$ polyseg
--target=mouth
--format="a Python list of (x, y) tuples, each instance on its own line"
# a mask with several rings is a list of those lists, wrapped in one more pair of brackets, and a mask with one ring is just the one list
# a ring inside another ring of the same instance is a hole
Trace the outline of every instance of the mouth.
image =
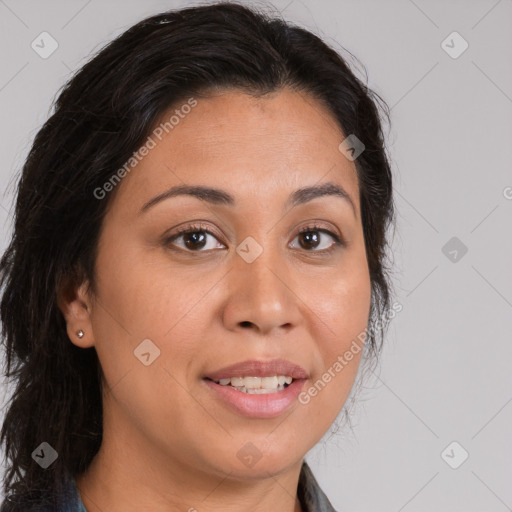
[[(305, 369), (298, 365), (284, 359), (274, 359), (265, 361), (259, 360), (249, 360), (233, 364), (210, 373), (206, 374), (205, 377), (216, 382), (227, 379), (240, 378), (256, 378), (279, 377), (284, 377), (285, 381), (281, 385), (287, 382), (286, 378), (299, 379), (307, 379), (309, 376)], [(246, 382), (250, 385), (245, 387), (251, 388), (251, 381)], [(236, 383), (240, 386), (245, 384)], [(270, 381), (266, 384), (271, 384)]]
[(282, 414), (292, 406), (305, 384), (309, 376), (305, 369), (286, 360), (276, 359), (269, 361), (259, 361), (253, 360), (235, 364), (216, 371), (205, 376), (203, 380), (210, 390), (214, 392), (214, 396), (220, 399), (221, 403), (229, 406), (233, 410), (242, 415), (251, 418), (273, 418)]
[(219, 404), (240, 415), (249, 418), (268, 419), (280, 416), (293, 406), (304, 387), (307, 379), (295, 379), (288, 385), (283, 385), (282, 390), (265, 388), (255, 389), (254, 388), (244, 391), (237, 388), (231, 385), (222, 385), (210, 379), (204, 379), (203, 381)]
[(287, 388), (294, 380), (291, 376), (279, 375), (272, 376), (260, 377), (253, 376), (235, 377), (225, 378), (217, 380), (206, 378), (221, 386), (228, 386), (240, 392), (248, 394), (267, 394), (280, 392)]

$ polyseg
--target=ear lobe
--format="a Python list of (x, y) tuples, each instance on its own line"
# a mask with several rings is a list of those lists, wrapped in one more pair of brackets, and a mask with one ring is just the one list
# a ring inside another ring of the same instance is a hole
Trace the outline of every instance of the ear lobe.
[(62, 280), (57, 293), (57, 300), (58, 306), (64, 317), (68, 336), (72, 343), (82, 348), (89, 348), (94, 346), (94, 338), (91, 319), (92, 305), (88, 291), (88, 282), (84, 281), (78, 286), (76, 278), (68, 276)]

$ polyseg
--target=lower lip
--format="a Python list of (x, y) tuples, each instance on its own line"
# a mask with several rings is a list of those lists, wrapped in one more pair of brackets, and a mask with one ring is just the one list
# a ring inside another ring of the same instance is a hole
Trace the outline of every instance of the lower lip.
[(277, 417), (283, 413), (295, 402), (303, 387), (306, 379), (299, 379), (295, 380), (288, 386), (284, 390), (273, 393), (263, 394), (250, 394), (238, 391), (231, 386), (223, 386), (205, 378), (204, 382), (226, 403), (239, 413), (247, 417), (254, 418), (273, 418)]

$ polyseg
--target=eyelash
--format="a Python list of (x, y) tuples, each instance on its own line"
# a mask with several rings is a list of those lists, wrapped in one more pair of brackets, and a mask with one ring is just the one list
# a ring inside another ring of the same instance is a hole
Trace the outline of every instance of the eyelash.
[[(322, 254), (327, 254), (340, 247), (344, 247), (346, 243), (344, 239), (331, 231), (322, 227), (315, 223), (314, 223), (300, 229), (297, 233), (296, 237), (304, 233), (317, 231), (329, 235), (334, 241), (334, 242), (329, 249), (317, 250), (311, 250), (303, 249), (307, 252)], [(194, 224), (178, 228), (177, 232), (165, 240), (165, 245), (171, 245), (175, 240), (184, 235), (197, 232), (206, 233), (217, 239), (219, 237), (204, 225), (200, 224)], [(178, 250), (192, 253), (209, 252), (204, 250), (192, 251), (192, 250), (179, 248)]]

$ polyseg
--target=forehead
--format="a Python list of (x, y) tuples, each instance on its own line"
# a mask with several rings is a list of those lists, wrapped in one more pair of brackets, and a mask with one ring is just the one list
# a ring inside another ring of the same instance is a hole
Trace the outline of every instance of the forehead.
[(340, 183), (351, 195), (358, 208), (357, 177), (354, 163), (345, 158), (338, 148), (345, 136), (334, 117), (321, 103), (309, 96), (287, 89), (260, 97), (255, 97), (236, 90), (219, 92), (205, 98), (190, 98), (174, 105), (163, 114), (149, 135), (148, 143), (151, 147), (123, 180), (119, 192), (125, 199), (125, 204), (139, 207), (150, 197), (173, 185), (180, 184), (196, 184), (209, 185), (229, 190), (234, 196), (256, 200), (263, 198), (280, 200), (280, 195), (306, 185), (312, 185), (327, 181)]

